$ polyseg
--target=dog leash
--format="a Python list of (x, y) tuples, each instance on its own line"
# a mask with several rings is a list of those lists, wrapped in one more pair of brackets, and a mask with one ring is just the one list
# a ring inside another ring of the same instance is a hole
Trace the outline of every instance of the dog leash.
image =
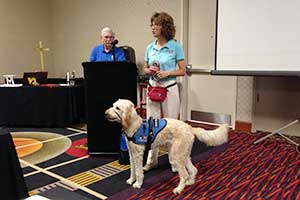
[(151, 115), (148, 120), (149, 128), (149, 130), (147, 142), (145, 150), (147, 152), (150, 150), (153, 137), (153, 118)]

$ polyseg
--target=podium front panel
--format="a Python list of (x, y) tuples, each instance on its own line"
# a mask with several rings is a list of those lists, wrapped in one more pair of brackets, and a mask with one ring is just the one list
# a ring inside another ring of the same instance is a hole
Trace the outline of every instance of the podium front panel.
[(86, 106), (87, 114), (87, 124), (88, 150), (89, 154), (112, 154), (119, 153), (120, 138), (122, 126), (115, 122), (109, 122), (105, 117), (105, 113), (106, 109), (110, 108), (115, 101), (119, 99), (130, 99), (136, 106), (137, 100), (137, 69), (135, 64), (130, 62), (86, 62), (82, 64), (84, 69)]

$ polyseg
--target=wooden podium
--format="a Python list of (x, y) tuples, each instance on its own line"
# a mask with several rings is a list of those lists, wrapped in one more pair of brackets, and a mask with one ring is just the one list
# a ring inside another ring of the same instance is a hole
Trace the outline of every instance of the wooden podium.
[(137, 69), (136, 64), (129, 62), (84, 62), (82, 65), (84, 69), (85, 91), (87, 119), (88, 154), (118, 154), (120, 150), (121, 125), (117, 123), (108, 121), (105, 117), (105, 110), (112, 106), (115, 101), (119, 99), (130, 99), (136, 106), (137, 100)]

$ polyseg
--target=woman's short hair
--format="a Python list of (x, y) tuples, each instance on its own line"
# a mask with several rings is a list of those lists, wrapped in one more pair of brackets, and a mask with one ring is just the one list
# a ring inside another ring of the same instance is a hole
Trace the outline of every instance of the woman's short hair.
[(151, 21), (151, 26), (154, 22), (154, 24), (161, 25), (162, 27), (161, 33), (167, 40), (168, 41), (174, 38), (175, 36), (176, 31), (173, 18), (169, 14), (164, 12), (160, 12), (160, 13), (157, 12), (153, 14), (150, 21)]

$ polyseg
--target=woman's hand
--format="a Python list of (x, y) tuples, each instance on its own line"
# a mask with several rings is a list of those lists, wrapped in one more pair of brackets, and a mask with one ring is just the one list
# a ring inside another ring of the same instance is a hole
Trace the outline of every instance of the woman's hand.
[(145, 74), (146, 74), (151, 76), (155, 74), (155, 73), (152, 69), (151, 71), (149, 67), (145, 68), (144, 69)]
[(170, 76), (170, 72), (168, 71), (158, 71), (154, 74), (155, 78), (156, 76), (158, 80), (161, 80), (162, 79)]
[(158, 71), (159, 70), (157, 66), (152, 66), (144, 68), (144, 72), (149, 75), (155, 75)]
[(159, 67), (157, 66), (150, 66), (149, 68), (151, 72), (155, 73), (154, 74), (159, 71)]

